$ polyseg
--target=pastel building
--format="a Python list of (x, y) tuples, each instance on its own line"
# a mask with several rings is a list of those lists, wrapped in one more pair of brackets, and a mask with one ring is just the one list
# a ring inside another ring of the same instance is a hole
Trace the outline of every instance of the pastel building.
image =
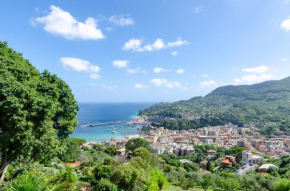
[(264, 160), (264, 158), (262, 156), (251, 153), (253, 152), (247, 151), (243, 151), (242, 154), (242, 161), (243, 165), (252, 164), (258, 164), (259, 162)]

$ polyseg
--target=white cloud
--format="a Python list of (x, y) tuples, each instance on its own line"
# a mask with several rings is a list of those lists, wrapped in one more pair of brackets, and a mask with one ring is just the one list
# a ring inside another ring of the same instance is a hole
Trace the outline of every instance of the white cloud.
[(200, 87), (202, 88), (211, 87), (215, 87), (217, 84), (217, 82), (212, 80), (208, 81), (204, 81), (200, 83)]
[(238, 83), (242, 83), (251, 84), (260, 82), (273, 79), (275, 77), (271, 74), (262, 74), (260, 75), (249, 75), (243, 76), (240, 78), (236, 78), (234, 81)]
[(206, 74), (202, 74), (202, 77), (206, 78), (210, 76)]
[(285, 0), (284, 3), (286, 4), (290, 3), (290, 0)]
[(159, 50), (166, 47), (165, 46), (165, 45), (162, 39), (156, 39), (156, 40), (152, 45), (148, 45), (144, 46), (143, 50), (141, 47), (142, 51), (149, 51)]
[(126, 69), (129, 74), (144, 73), (145, 75), (146, 71), (142, 70), (143, 69), (137, 68), (133, 69), (128, 67), (129, 63), (129, 61), (127, 60), (114, 60), (112, 63), (114, 67), (119, 68), (126, 68)]
[(281, 23), (281, 28), (285, 30), (286, 31), (290, 31), (290, 18), (289, 18), (285, 20)]
[(155, 67), (153, 70), (154, 73), (167, 72), (171, 70), (163, 69), (165, 68)]
[(175, 57), (178, 53), (177, 51), (173, 51), (172, 53), (171, 51), (171, 55)]
[(185, 40), (181, 40), (183, 39), (180, 37), (174, 42), (169, 42), (167, 43), (167, 47), (172, 47), (181, 46), (189, 44), (189, 42)]
[(202, 6), (198, 6), (200, 7), (195, 7), (194, 12), (195, 13), (197, 14), (202, 11)]
[(128, 65), (129, 61), (127, 60), (114, 60), (112, 63), (114, 67), (119, 68), (126, 68)]
[(142, 73), (145, 74), (146, 72), (146, 71), (139, 68), (134, 69), (128, 68), (127, 67), (127, 72), (130, 74)]
[(95, 73), (94, 73), (89, 76), (93, 79), (99, 79), (101, 76)]
[(113, 86), (108, 86), (104, 84), (100, 84), (101, 87), (105, 89), (112, 90), (116, 89), (117, 88), (119, 87), (117, 85)]
[(153, 79), (149, 81), (154, 84), (156, 86), (160, 86), (168, 82), (167, 81), (166, 79)]
[(125, 45), (121, 48), (124, 50), (131, 50), (134, 52), (140, 52), (149, 51), (149, 52), (158, 50), (166, 48), (181, 46), (189, 44), (189, 42), (185, 40), (181, 40), (183, 39), (179, 37), (175, 42), (169, 42), (166, 44), (164, 43), (162, 39), (158, 38), (153, 44), (148, 44), (144, 46), (142, 46), (142, 41), (144, 40), (138, 39), (131, 39), (125, 43)]
[(96, 88), (100, 87), (104, 89), (110, 90), (114, 90), (119, 87), (118, 85), (110, 86), (107, 85), (102, 83), (103, 84), (90, 83), (89, 85), (94, 88)]
[(282, 58), (281, 60), (282, 62), (286, 62), (288, 60), (286, 58)]
[(117, 25), (123, 26), (134, 25), (134, 19), (123, 15), (118, 15), (120, 16), (113, 15), (115, 16), (111, 16), (109, 19), (109, 21)]
[(263, 73), (269, 70), (269, 68), (267, 66), (263, 65), (261, 66), (250, 68), (246, 68), (242, 69), (243, 72), (254, 73)]
[(134, 86), (135, 88), (142, 89), (148, 88), (149, 87), (142, 84), (138, 83), (137, 82)]
[(92, 64), (88, 61), (77, 58), (69, 57), (62, 57), (60, 60), (64, 68), (73, 70), (78, 72), (82, 72), (97, 73), (101, 70), (100, 69), (98, 66)]
[(150, 82), (156, 86), (158, 87), (163, 86), (168, 87), (166, 88), (171, 88), (176, 87), (181, 88), (186, 90), (188, 88), (184, 86), (183, 87), (181, 83), (175, 81), (175, 82), (168, 81), (167, 79), (161, 79), (155, 78), (157, 79), (151, 79)]
[(136, 39), (131, 39), (127, 42), (126, 42), (122, 49), (125, 50), (130, 50), (142, 52), (144, 50), (141, 48), (140, 47), (142, 43), (142, 40)]
[(96, 20), (91, 17), (88, 17), (84, 23), (76, 20), (70, 13), (65, 11), (60, 8), (53, 5), (52, 6), (51, 4), (50, 9), (51, 10), (49, 14), (43, 17), (39, 17), (31, 20), (33, 24), (41, 23), (45, 25), (44, 30), (50, 33), (55, 35), (59, 35), (67, 39), (72, 40), (76, 39), (87, 40), (96, 40), (105, 38), (105, 37), (100, 29), (98, 29), (97, 25)]
[(178, 69), (176, 72), (176, 73), (181, 74), (185, 72), (183, 69)]

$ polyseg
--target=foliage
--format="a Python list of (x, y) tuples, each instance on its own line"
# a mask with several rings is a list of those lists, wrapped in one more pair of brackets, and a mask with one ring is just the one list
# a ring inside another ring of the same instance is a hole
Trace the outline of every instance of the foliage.
[(102, 178), (102, 179), (98, 181), (97, 185), (95, 186), (93, 190), (98, 191), (117, 191), (117, 186), (111, 182), (110, 181), (110, 180)]
[(47, 161), (56, 156), (60, 148), (61, 139), (66, 138), (74, 129), (77, 124), (76, 115), (79, 108), (70, 89), (66, 83), (55, 75), (50, 74), (47, 70), (41, 73), (34, 67), (30, 64), (28, 60), (23, 59), (22, 55), (9, 48), (6, 43), (0, 42), (0, 132), (0, 139), (1, 157), (0, 174), (2, 174), (5, 167), (9, 164), (30, 161)]
[(60, 159), (65, 162), (75, 162), (77, 160), (81, 153), (79, 146), (79, 143), (77, 141), (70, 139), (69, 139), (64, 142), (63, 150), (64, 149), (63, 153), (59, 154)]
[(120, 148), (113, 146), (108, 146), (108, 147), (104, 149), (104, 152), (111, 156), (115, 156), (117, 153), (117, 152)]
[(131, 139), (127, 142), (125, 146), (127, 154), (128, 153), (132, 152), (136, 149), (142, 147), (148, 150), (150, 150), (150, 145), (146, 140), (139, 138), (135, 138)]
[(45, 191), (47, 187), (48, 184), (46, 180), (45, 179), (44, 175), (40, 174), (35, 174), (35, 172), (32, 173), (32, 172), (18, 177), (12, 181), (6, 184), (5, 185), (6, 190), (9, 191)]
[(150, 165), (152, 161), (152, 154), (146, 149), (142, 147), (138, 147), (140, 148), (135, 149), (132, 154), (133, 157), (141, 157), (141, 158), (146, 160)]
[[(287, 101), (290, 99), (290, 77), (284, 79), (275, 81), (269, 81), (253, 85), (229, 86), (219, 87), (209, 94), (203, 97), (195, 97), (185, 101), (180, 101), (172, 103), (162, 103), (154, 105), (149, 108), (139, 111), (139, 115), (170, 117), (180, 119), (174, 121), (162, 120), (159, 124), (155, 123), (155, 126), (162, 126), (169, 129), (192, 129), (209, 126), (223, 125), (230, 122), (241, 126), (246, 123), (277, 122), (285, 122), (278, 128), (285, 131), (289, 127), (290, 115), (290, 102)], [(270, 131), (267, 131), (266, 135), (269, 135)], [(189, 120), (181, 120), (185, 118)]]

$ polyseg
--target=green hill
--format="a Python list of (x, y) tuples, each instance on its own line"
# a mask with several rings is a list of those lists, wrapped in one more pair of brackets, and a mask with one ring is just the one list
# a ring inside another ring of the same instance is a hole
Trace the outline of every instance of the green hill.
[(195, 97), (185, 101), (180, 101), (172, 103), (160, 103), (152, 106), (152, 107), (139, 111), (139, 115), (157, 116), (181, 118), (192, 120), (206, 121), (205, 123), (212, 125), (222, 124), (228, 122), (238, 124), (258, 122), (281, 121), (290, 120), (290, 77), (281, 80), (269, 81), (252, 85), (232, 86), (234, 85), (220, 87), (214, 90), (214, 91), (203, 97)]

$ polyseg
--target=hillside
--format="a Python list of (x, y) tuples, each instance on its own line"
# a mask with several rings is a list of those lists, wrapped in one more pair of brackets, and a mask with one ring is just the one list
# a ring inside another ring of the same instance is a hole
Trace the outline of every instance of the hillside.
[(169, 104), (170, 103), (165, 103), (154, 105), (152, 107), (139, 111), (140, 115), (144, 114), (150, 116), (160, 116), (180, 118), (184, 118), (194, 120), (199, 119), (206, 119), (210, 121), (210, 123), (217, 124), (228, 122), (239, 123), (245, 123), (261, 121), (261, 122), (276, 121), (281, 121), (290, 119), (290, 77), (281, 80), (271, 81), (250, 85), (232, 86), (234, 85), (220, 87), (203, 97), (195, 97), (185, 101), (180, 101)]

